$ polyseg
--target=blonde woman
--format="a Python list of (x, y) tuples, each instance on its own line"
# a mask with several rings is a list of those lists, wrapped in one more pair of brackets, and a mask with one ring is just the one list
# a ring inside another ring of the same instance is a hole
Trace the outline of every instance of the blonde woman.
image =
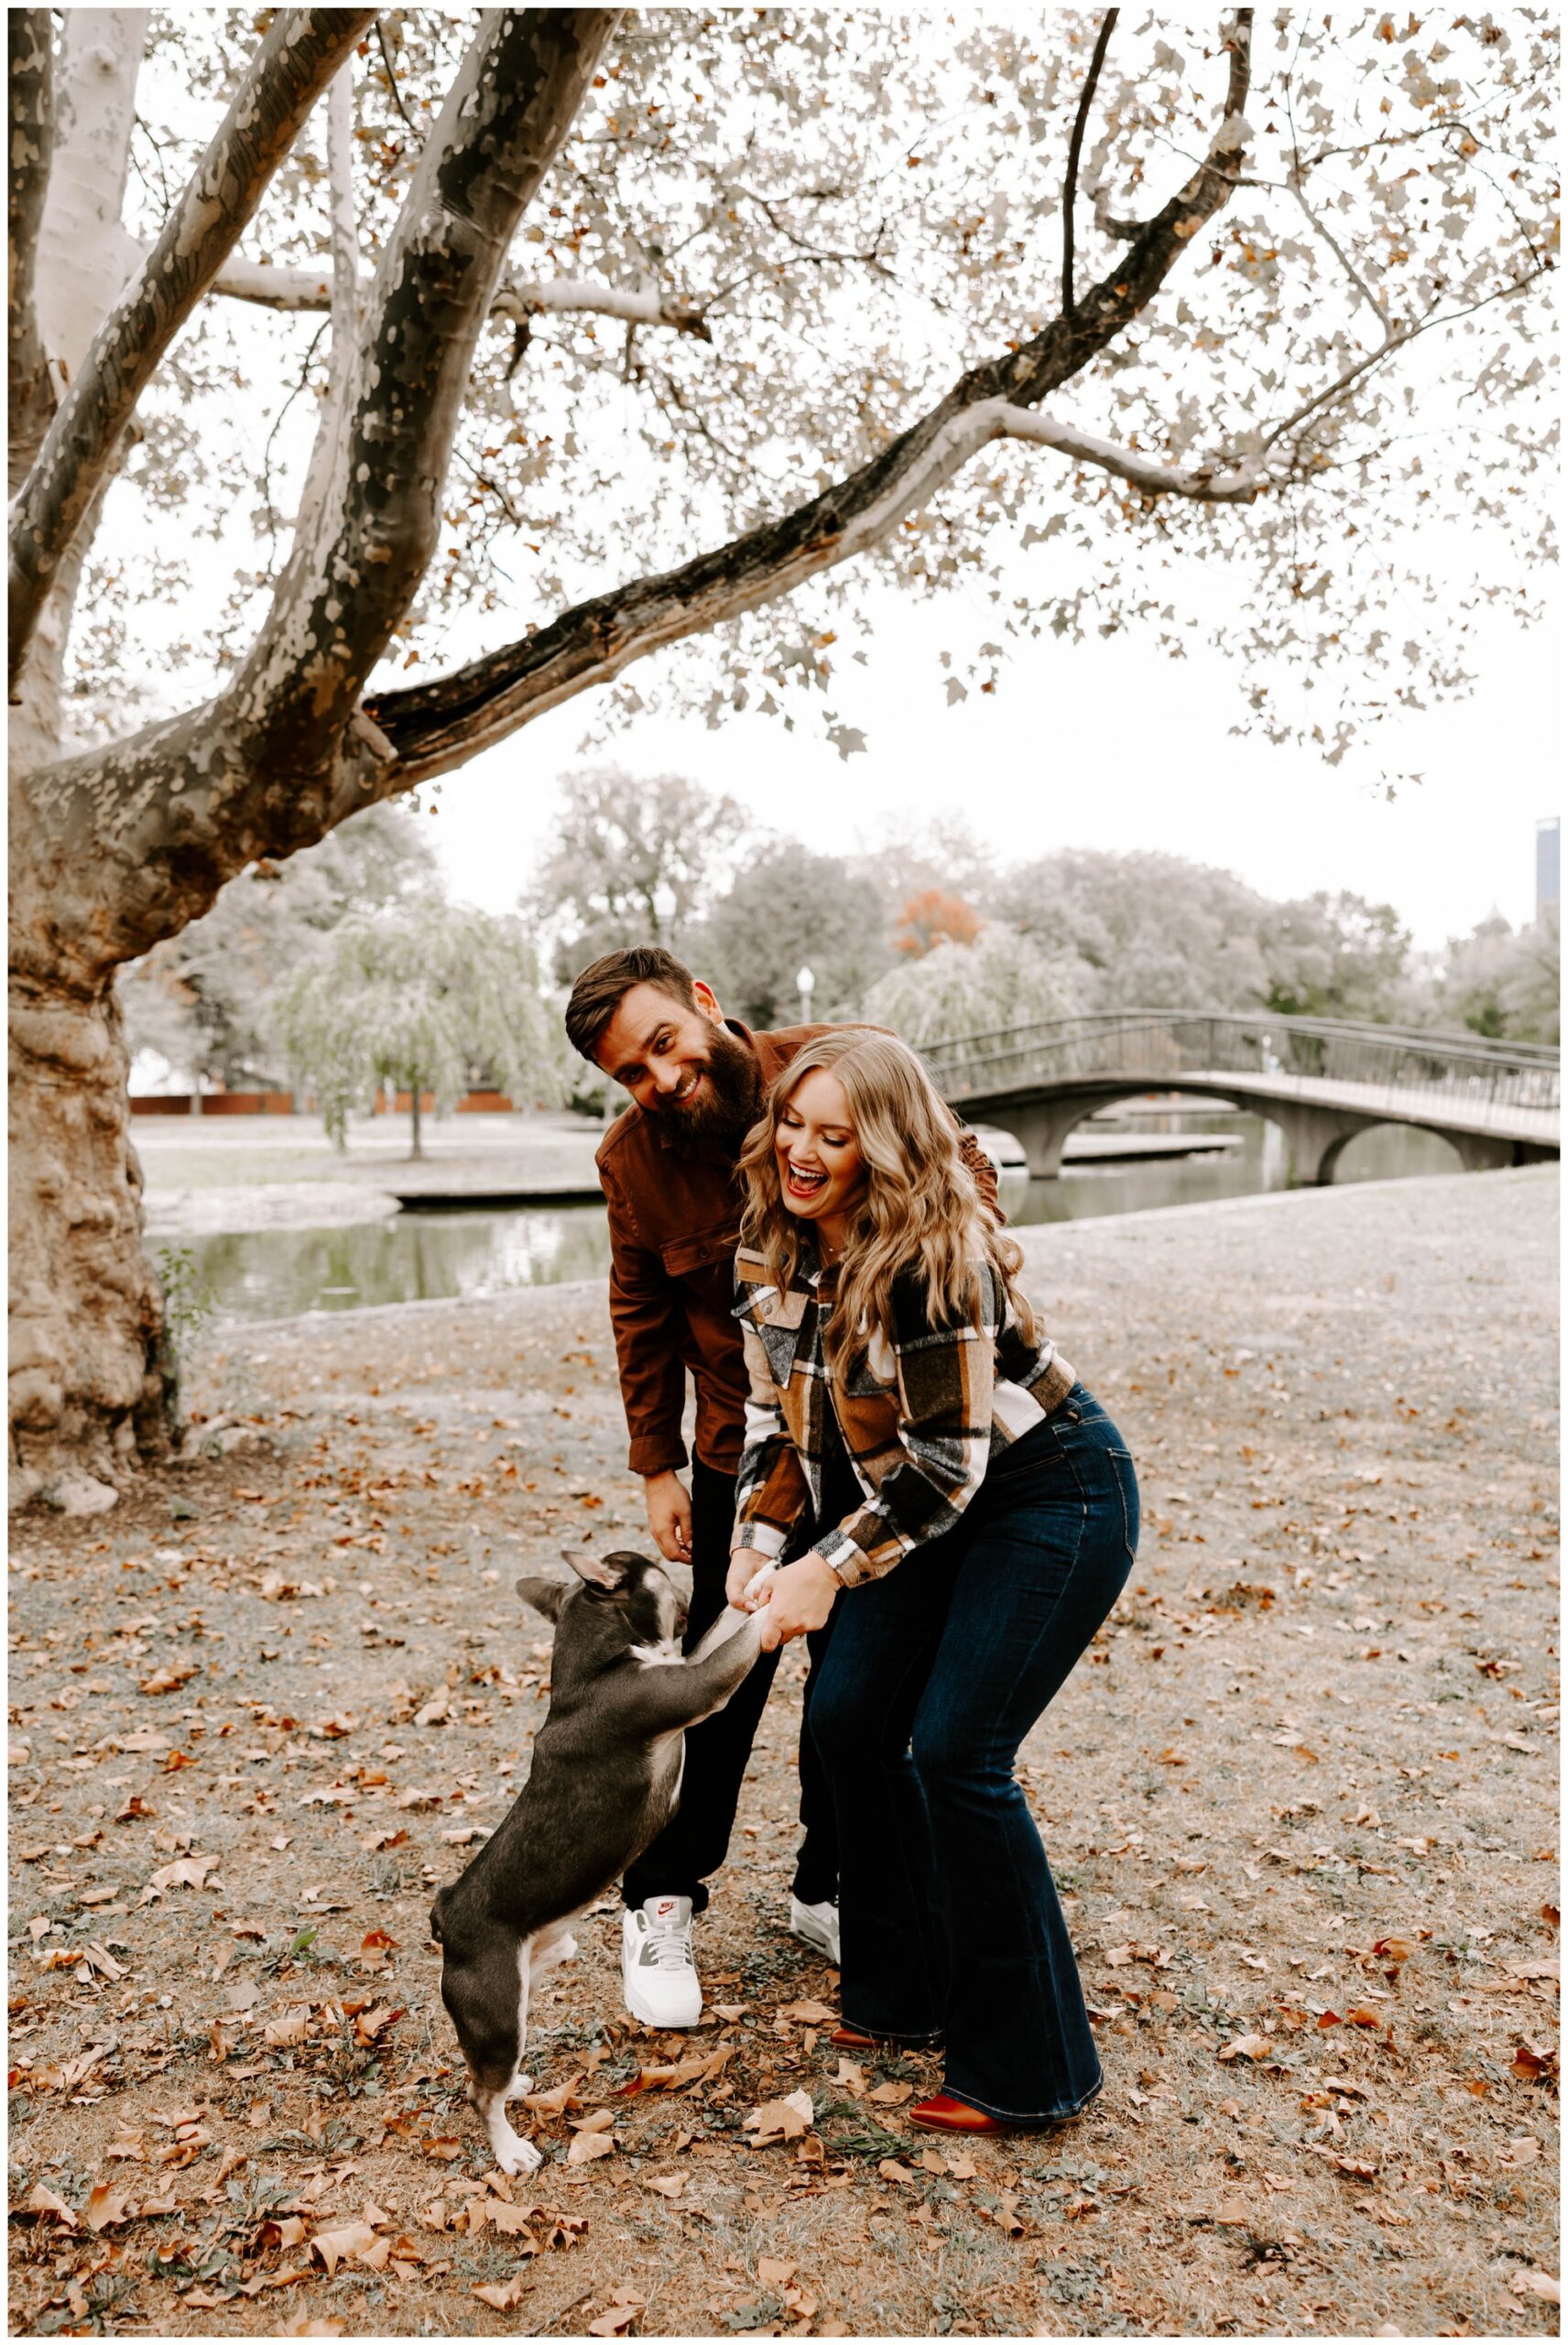
[(956, 1125), (914, 1053), (889, 1035), (843, 1028), (804, 1046), (773, 1083), (739, 1160), (747, 1193), (735, 1280), (751, 1387), (728, 1587), (733, 1601), (768, 1606), (765, 1648), (833, 1623), (812, 1680), (807, 1723), (830, 1777), (840, 1834), (844, 2020), (835, 2045), (945, 2045), (945, 2089), (911, 2110), (915, 2123), (974, 2134), (1049, 2127), (1084, 2108), (1103, 2082), (1074, 1958), (1042, 1846), (1013, 1771), (1018, 1747), (1061, 1687), (1122, 1589), (1137, 1547), (1139, 1498), (1131, 1457), (1115, 1426), (1036, 1326), (1017, 1277), (1021, 1257), (964, 1169)]

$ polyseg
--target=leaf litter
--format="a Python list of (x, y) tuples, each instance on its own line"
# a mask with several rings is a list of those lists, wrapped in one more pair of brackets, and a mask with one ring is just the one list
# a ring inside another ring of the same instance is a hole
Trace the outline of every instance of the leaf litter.
[[(583, 1305), (536, 1293), (517, 1315), (431, 1313), (419, 1354), (379, 1369), (400, 1413), (365, 1421), (362, 1340), (327, 1328), (278, 1336), (266, 1368), (280, 1447), (244, 1470), (273, 1505), (240, 1499), (226, 1460), (171, 1478), (194, 1508), (171, 1540), (155, 1481), (93, 1540), (25, 1518), (15, 1541), (16, 1860), (38, 1916), (13, 1948), (14, 2298), (35, 2326), (69, 2323), (109, 2285), (144, 2325), (329, 2335), (363, 2328), (367, 2286), (388, 2330), (562, 2325), (593, 2335), (785, 2328), (865, 2334), (873, 2291), (896, 2328), (1130, 2326), (1377, 2329), (1390, 2301), (1425, 2327), (1434, 2288), (1460, 2317), (1529, 2334), (1557, 2297), (1548, 2222), (1559, 2052), (1550, 1783), (1545, 1579), (1524, 1560), (1543, 1537), (1535, 1445), (1479, 1459), (1488, 1421), (1454, 1412), (1443, 1363), (1399, 1362), (1399, 1411), (1323, 1369), (1323, 1416), (1261, 1414), (1204, 1365), (1244, 1286), (1173, 1269), (1112, 1328), (1095, 1315), (1095, 1380), (1132, 1436), (1158, 1525), (1164, 1457), (1178, 1457), (1191, 1502), (1151, 1533), (1119, 1610), (1021, 1758), (1094, 2006), (1108, 2091), (1063, 2133), (949, 2148), (908, 2126), (909, 2102), (942, 2083), (936, 2062), (832, 2052), (836, 1980), (778, 1927), (800, 1685), (785, 1656), (741, 1812), (755, 1826), (702, 1927), (711, 2015), (695, 2035), (659, 2039), (626, 2026), (616, 1994), (613, 1912), (588, 1923), (583, 1958), (537, 1998), (528, 2058), (538, 2087), (511, 2113), (546, 2154), (539, 2175), (506, 2183), (466, 2107), (424, 1936), (430, 1892), (505, 1813), (543, 1706), (548, 1649), (479, 1575), (553, 1559), (559, 1520), (593, 1484), (637, 1540), (618, 1459), (608, 1347), (585, 1322), (566, 1372), (537, 1335)], [(519, 1452), (471, 1441), (494, 1344), (493, 1382), (591, 1374), (604, 1418), (577, 1415), (508, 1479)], [(1137, 2277), (1094, 2243), (1122, 2198), (1153, 2224)], [(1287, 1279), (1265, 1309), (1334, 1356), (1321, 1293), (1302, 1310)], [(90, 1725), (48, 1706), (78, 1655), (103, 1684)], [(1485, 1660), (1463, 1702), (1445, 1699), (1450, 1654), (1468, 1639)], [(322, 1508), (383, 1546), (324, 1554)], [(1367, 1510), (1402, 1484), (1421, 1511), (1376, 1531)], [(1186, 1275), (1201, 1336), (1173, 1336), (1170, 1288)], [(619, 2234), (635, 2220), (657, 2232), (630, 2273)], [(1294, 1621), (1346, 1656), (1320, 1674)], [(1255, 1512), (1249, 1476), (1294, 1501)], [(1377, 1270), (1410, 1271), (1386, 1230)], [(1174, 1383), (1148, 1376), (1149, 1355), (1181, 1365)]]

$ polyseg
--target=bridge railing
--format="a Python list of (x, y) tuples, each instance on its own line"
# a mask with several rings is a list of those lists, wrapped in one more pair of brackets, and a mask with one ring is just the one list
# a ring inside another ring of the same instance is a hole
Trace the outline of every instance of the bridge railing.
[(1560, 1109), (1560, 1052), (1545, 1045), (1475, 1041), (1418, 1030), (1258, 1012), (1150, 1011), (1096, 1012), (923, 1044), (921, 1053), (944, 1095), (954, 1099), (1081, 1077), (1135, 1074), (1178, 1087), (1181, 1074), (1236, 1073), (1312, 1087), (1318, 1083), (1354, 1084), (1396, 1106), (1414, 1105), (1413, 1094), (1434, 1106), (1446, 1102), (1471, 1113), (1481, 1108)]

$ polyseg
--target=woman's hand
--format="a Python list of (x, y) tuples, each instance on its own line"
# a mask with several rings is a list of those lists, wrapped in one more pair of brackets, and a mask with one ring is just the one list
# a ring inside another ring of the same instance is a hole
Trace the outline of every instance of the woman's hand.
[(761, 1651), (768, 1652), (802, 1634), (824, 1626), (843, 1584), (821, 1556), (810, 1554), (775, 1572), (767, 1589), (760, 1640)]
[(751, 1583), (759, 1574), (771, 1570), (771, 1559), (757, 1551), (743, 1548), (732, 1553), (725, 1582), (725, 1599), (732, 1608), (748, 1611), (753, 1610), (766, 1598), (761, 1590), (756, 1598), (748, 1598), (746, 1592)]

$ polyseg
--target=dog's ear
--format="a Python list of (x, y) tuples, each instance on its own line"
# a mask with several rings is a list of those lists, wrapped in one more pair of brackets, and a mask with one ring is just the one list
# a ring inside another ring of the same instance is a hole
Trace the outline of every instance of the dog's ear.
[(631, 1576), (631, 1568), (640, 1564), (641, 1559), (629, 1553), (620, 1552), (600, 1559), (582, 1551), (564, 1549), (560, 1552), (572, 1569), (592, 1588), (608, 1594), (617, 1594), (623, 1590)]
[(553, 1620), (559, 1620), (561, 1604), (571, 1591), (568, 1584), (541, 1577), (523, 1576), (515, 1583), (516, 1592), (531, 1607)]

